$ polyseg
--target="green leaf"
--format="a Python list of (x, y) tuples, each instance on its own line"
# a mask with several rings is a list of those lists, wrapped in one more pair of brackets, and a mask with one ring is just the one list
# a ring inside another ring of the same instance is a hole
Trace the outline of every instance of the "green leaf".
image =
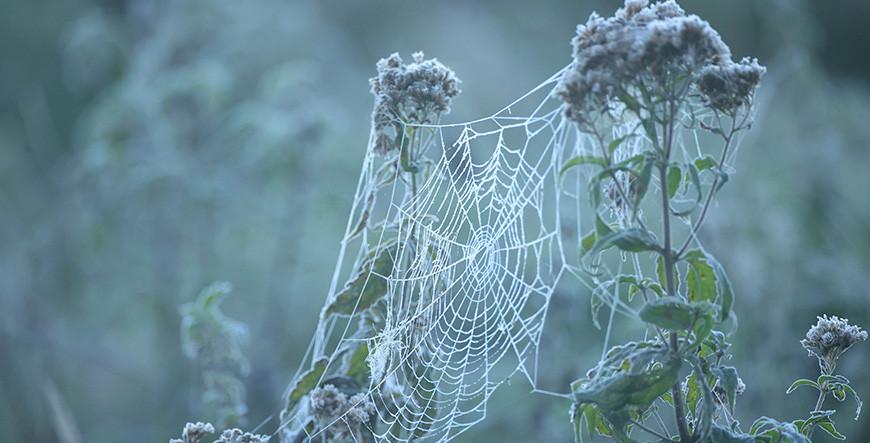
[(651, 179), (652, 169), (655, 163), (655, 157), (651, 155), (644, 156), (644, 162), (640, 172), (636, 177), (634, 185), (636, 188), (634, 199), (632, 203), (635, 211), (637, 210), (649, 187), (649, 184)]
[(654, 237), (649, 232), (637, 227), (633, 227), (624, 230), (612, 232), (598, 238), (594, 246), (590, 251), (590, 254), (597, 254), (614, 246), (623, 251), (631, 252), (658, 251), (660, 247)]
[(659, 143), (657, 135), (657, 131), (654, 120), (651, 118), (642, 118), (641, 121), (643, 127), (648, 137), (655, 147), (658, 148)]
[(323, 358), (313, 364), (311, 369), (299, 376), (287, 394), (287, 399), (285, 409), (285, 414), (290, 415), (293, 410), (301, 399), (317, 386), (317, 384), (326, 369), (329, 359)]
[(713, 168), (717, 167), (717, 162), (712, 156), (706, 155), (705, 157), (699, 158), (694, 161), (695, 166), (698, 171), (702, 171)]
[(833, 385), (850, 384), (850, 381), (845, 377), (841, 375), (837, 374), (831, 375), (823, 374), (818, 377), (817, 382), (819, 386), (824, 387), (828, 387), (825, 385)]
[(571, 409), (571, 419), (574, 429), (574, 439), (575, 443), (593, 443), (592, 431), (595, 427), (598, 419), (598, 413), (594, 405), (590, 404), (580, 405), (572, 404)]
[(621, 410), (627, 406), (647, 407), (656, 399), (669, 390), (676, 381), (681, 365), (681, 359), (673, 358), (661, 365), (654, 366), (646, 371), (638, 373), (633, 373), (625, 371), (618, 372), (612, 375), (592, 380), (581, 379), (574, 382), (571, 386), (574, 399), (578, 404), (596, 404), (601, 411), (605, 413)]
[(367, 360), (369, 353), (368, 345), (362, 341), (354, 349), (347, 359), (345, 372), (347, 376), (355, 380), (361, 385), (366, 385), (369, 383), (370, 373), (370, 369)]
[(736, 370), (734, 367), (726, 366), (713, 366), (710, 371), (717, 377), (720, 386), (722, 387), (726, 394), (726, 401), (729, 411), (733, 416), (734, 407), (736, 400), (736, 395), (739, 383), (739, 378)]
[(365, 311), (371, 307), (388, 292), (388, 286), (387, 277), (393, 272), (394, 258), (397, 249), (396, 244), (393, 243), (382, 247), (376, 256), (371, 255), (361, 264), (358, 272), (333, 299), (326, 311), (327, 315), (344, 315), (348, 316)]
[(667, 186), (667, 190), (669, 198), (673, 198), (676, 194), (679, 189), (681, 183), (682, 175), (682, 169), (677, 165), (675, 164), (670, 166), (668, 173), (667, 179), (668, 181)]
[(842, 434), (836, 429), (834, 424), (828, 416), (826, 418), (816, 423), (823, 430), (834, 438), (840, 440), (845, 440), (846, 436)]
[(590, 231), (589, 233), (582, 237), (581, 242), (581, 250), (582, 254), (585, 254), (592, 249), (597, 239), (597, 233), (594, 231)]
[(696, 338), (690, 347), (694, 348), (702, 344), (703, 342), (712, 331), (714, 324), (714, 315), (715, 309), (714, 305), (703, 303), (695, 303), (697, 311), (695, 324), (693, 326), (692, 330)]
[(758, 442), (801, 443), (812, 443), (793, 423), (781, 422), (768, 417), (759, 417), (753, 424), (750, 430), (750, 434), (754, 434), (758, 437), (763, 437), (756, 440)]
[(565, 162), (560, 171), (560, 175), (564, 175), (567, 171), (575, 167), (582, 165), (587, 165), (592, 164), (607, 168), (608, 164), (605, 158), (587, 155), (579, 155), (572, 158)]
[(612, 233), (614, 231), (610, 227), (600, 216), (601, 215), (596, 214), (596, 218), (595, 222), (597, 237), (601, 237)]
[(695, 322), (696, 315), (696, 311), (693, 306), (674, 296), (667, 296), (651, 300), (642, 308), (639, 314), (641, 319), (646, 322), (665, 329), (672, 330), (686, 330), (691, 329)]
[(689, 375), (686, 380), (687, 393), (686, 394), (686, 402), (689, 410), (694, 416), (696, 413), (698, 404), (702, 397), (700, 386), (698, 379), (697, 371), (692, 371)]
[(686, 252), (682, 259), (684, 259), (690, 262), (703, 259), (712, 267), (715, 276), (715, 280), (718, 288), (716, 292), (718, 295), (716, 302), (721, 309), (720, 321), (725, 321), (730, 316), (734, 301), (734, 296), (731, 284), (723, 267), (714, 257), (699, 250), (693, 250)]
[(626, 140), (636, 135), (634, 134), (626, 134), (611, 141), (608, 145), (608, 153), (612, 155), (621, 144)]
[(619, 100), (630, 110), (637, 114), (639, 113), (640, 109), (640, 104), (632, 95), (627, 93), (624, 91), (619, 91), (618, 96)]
[(817, 389), (820, 389), (820, 386), (814, 381), (807, 379), (798, 379), (790, 385), (785, 394), (789, 394), (795, 391), (798, 387), (805, 386), (811, 386)]
[(689, 266), (687, 278), (687, 295), (690, 302), (704, 301), (709, 302), (715, 302), (717, 295), (716, 277), (712, 267), (705, 259), (695, 259), (689, 260)]
[(690, 360), (693, 367), (692, 373), (695, 377), (698, 395), (703, 401), (702, 407), (697, 411), (697, 399), (695, 403), (696, 409), (692, 411), (695, 417), (696, 427), (695, 434), (697, 441), (706, 441), (712, 432), (714, 404), (711, 390), (707, 382), (705, 371), (706, 365), (702, 366), (701, 362), (698, 358), (693, 356)]

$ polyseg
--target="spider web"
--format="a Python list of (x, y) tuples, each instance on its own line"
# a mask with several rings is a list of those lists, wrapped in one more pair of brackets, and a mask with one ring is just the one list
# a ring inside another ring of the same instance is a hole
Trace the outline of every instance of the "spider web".
[[(326, 358), (326, 369), (317, 384), (345, 362), (348, 347), (365, 343), (371, 383), (362, 389), (376, 409), (367, 440), (352, 434), (348, 441), (449, 441), (486, 417), (487, 400), (500, 385), (519, 374), (536, 389), (538, 350), (549, 301), (570, 260), (564, 252), (563, 242), (576, 243), (580, 229), (579, 204), (572, 215), (561, 215), (560, 169), (565, 157), (581, 149), (582, 139), (574, 125), (563, 117), (561, 103), (551, 93), (561, 75), (561, 71), (494, 115), (474, 121), (444, 125), (404, 125), (413, 129), (425, 158), (423, 178), (417, 183), (373, 153), (371, 136), (326, 305), (361, 268), (367, 273), (364, 286), (378, 279), (386, 280), (387, 294), (377, 308), (364, 312), (355, 308), (350, 316), (328, 315), (326, 306), (297, 377), (312, 363)], [(388, 275), (380, 275), (366, 258), (387, 254), (393, 266)], [(298, 412), (292, 417), (285, 417), (281, 427), (299, 429), (305, 426)], [(361, 326), (361, 317), (377, 325), (372, 332)], [(343, 415), (330, 426), (349, 426)], [(313, 442), (323, 429), (307, 434)], [(576, 245), (568, 250), (578, 258)], [(369, 229), (358, 229), (363, 222)]]

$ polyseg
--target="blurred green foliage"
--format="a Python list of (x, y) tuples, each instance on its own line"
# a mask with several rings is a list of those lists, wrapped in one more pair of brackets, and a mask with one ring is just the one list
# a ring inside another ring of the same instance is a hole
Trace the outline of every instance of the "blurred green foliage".
[[(304, 352), (322, 304), (364, 152), (371, 102), (367, 83), (377, 59), (395, 51), (408, 54), (419, 48), (449, 64), (465, 81), (451, 121), (487, 115), (569, 63), (569, 39), (592, 10), (613, 11), (620, 1), (481, 2), (365, 2), (256, 0), (46, 1), (10, 0), (0, 15), (0, 240), (0, 441), (152, 442), (169, 440), (187, 420), (205, 420), (199, 368), (182, 355), (178, 306), (194, 299), (201, 287), (214, 280), (232, 281), (238, 295), (226, 300), (223, 311), (249, 325), (248, 422), (254, 425), (281, 410), (281, 395)], [(870, 173), (870, 72), (864, 28), (870, 15), (862, 0), (837, 2), (761, 0), (706, 2), (685, 0), (682, 6), (709, 19), (738, 55), (757, 55), (769, 70), (759, 97), (758, 117), (737, 158), (738, 180), (722, 191), (702, 236), (730, 272), (741, 322), (732, 351), (747, 385), (740, 420), (764, 414), (783, 420), (799, 416), (813, 400), (811, 392), (784, 395), (789, 380), (814, 373), (816, 364), (797, 343), (819, 312), (848, 316), (856, 325), (870, 325), (866, 277), (870, 271)], [(543, 343), (540, 385), (559, 392), (599, 358), (603, 334), (592, 326), (587, 296), (578, 288), (562, 288), (555, 298)], [(567, 402), (534, 394), (520, 381), (495, 393), (486, 420), (459, 441), (570, 441)], [(867, 351), (855, 351), (840, 364), (862, 396), (870, 397)], [(855, 441), (870, 441), (870, 421), (838, 422), (839, 429)]]

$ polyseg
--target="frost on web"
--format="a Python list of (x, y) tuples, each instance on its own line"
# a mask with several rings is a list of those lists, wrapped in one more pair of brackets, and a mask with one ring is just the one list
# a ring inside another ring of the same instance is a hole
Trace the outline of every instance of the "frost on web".
[(568, 139), (577, 133), (564, 119), (559, 102), (552, 98), (552, 88), (560, 74), (556, 75), (492, 117), (454, 125), (402, 125), (401, 137), (420, 154), (413, 165), (404, 157), (390, 162), (372, 153), (373, 134), (353, 204), (329, 296), (304, 363), (288, 393), (288, 407), (281, 416), (285, 441), (301, 441), (324, 433), (334, 441), (449, 441), (486, 417), (487, 401), (498, 386), (516, 376), (535, 386), (539, 344), (550, 297), (565, 268), (559, 209), (559, 171)]

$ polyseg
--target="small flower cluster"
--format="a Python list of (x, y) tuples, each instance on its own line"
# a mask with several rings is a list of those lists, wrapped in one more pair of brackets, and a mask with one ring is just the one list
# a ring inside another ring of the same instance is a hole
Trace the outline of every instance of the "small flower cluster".
[(181, 439), (171, 439), (169, 443), (199, 443), (207, 435), (215, 432), (213, 425), (209, 423), (198, 422), (194, 423), (188, 423), (184, 426)]
[(869, 334), (856, 325), (850, 325), (848, 319), (824, 315), (817, 318), (817, 323), (808, 330), (805, 339), (801, 340), (801, 345), (808, 350), (809, 355), (817, 357), (824, 373), (831, 373), (836, 366), (839, 357), (856, 343), (867, 340)]
[[(719, 75), (727, 81), (739, 80), (742, 84), (723, 87), (731, 94), (743, 91), (742, 99), (753, 91), (763, 70), (755, 63), (734, 64), (731, 60), (731, 52), (718, 33), (705, 21), (695, 15), (689, 15), (673, 0), (649, 4), (648, 0), (627, 0), (624, 6), (612, 17), (605, 19), (594, 13), (585, 24), (578, 26), (577, 34), (573, 41), (574, 64), (562, 77), (557, 94), (565, 103), (566, 116), (580, 123), (587, 122), (587, 114), (605, 111), (613, 99), (631, 95), (634, 87), (642, 85), (650, 92), (662, 95), (667, 93), (664, 88), (675, 83), (673, 79), (686, 78), (695, 83), (699, 73), (711, 67), (721, 66), (729, 75)], [(749, 71), (757, 74), (754, 83)], [(740, 74), (736, 75), (736, 69), (732, 64), (740, 67)], [(721, 106), (726, 103), (720, 99), (717, 103)]]
[(223, 432), (218, 440), (213, 443), (267, 443), (271, 438), (267, 435), (262, 435), (245, 432), (239, 429), (228, 429)]
[[(183, 429), (182, 438), (178, 439), (171, 439), (169, 443), (200, 443), (207, 435), (214, 434), (215, 430), (214, 426), (210, 423), (196, 422), (198, 423), (187, 423)], [(266, 443), (270, 440), (270, 436), (254, 434), (237, 429), (228, 429), (223, 432), (218, 439), (212, 443)]]
[(376, 411), (374, 405), (363, 392), (349, 397), (333, 385), (328, 384), (311, 391), (309, 398), (312, 411), (317, 422), (323, 427), (329, 427), (326, 431), (328, 435), (340, 441), (358, 436), (363, 427), (367, 425)]
[(453, 71), (434, 58), (425, 61), (423, 52), (413, 53), (413, 62), (404, 64), (400, 56), (395, 53), (377, 63), (377, 76), (370, 79), (371, 91), (376, 98), (372, 118), (376, 137), (374, 150), (382, 155), (398, 147), (395, 141), (398, 121), (421, 124), (427, 124), (435, 122), (441, 114), (449, 112), (452, 99), (461, 92), (459, 88), (460, 81)]
[(756, 59), (745, 58), (738, 63), (729, 61), (721, 64), (704, 67), (699, 74), (698, 86), (703, 96), (712, 108), (722, 111), (727, 112), (748, 104), (766, 69), (758, 63)]

